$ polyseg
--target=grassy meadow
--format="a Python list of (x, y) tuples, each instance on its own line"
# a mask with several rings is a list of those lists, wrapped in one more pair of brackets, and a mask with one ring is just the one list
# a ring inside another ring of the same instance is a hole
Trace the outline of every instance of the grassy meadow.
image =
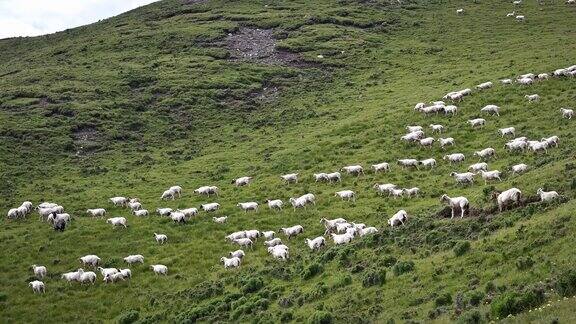
[[(576, 107), (576, 78), (553, 78), (527, 86), (502, 86), (497, 80), (527, 73), (541, 73), (576, 64), (576, 7), (556, 2), (526, 1), (515, 10), (527, 16), (522, 24), (505, 15), (515, 9), (510, 1), (297, 1), (196, 1), (164, 0), (94, 24), (41, 37), (0, 40), (0, 211), (18, 206), (23, 200), (57, 202), (74, 218), (63, 234), (38, 220), (36, 212), (24, 220), (0, 219), (0, 321), (6, 323), (69, 322), (236, 322), (383, 323), (446, 322), (481, 323), (497, 320), (513, 323), (571, 322), (575, 316), (576, 276), (574, 272), (576, 223), (576, 146), (574, 120), (561, 119), (560, 107)], [(273, 260), (260, 239), (238, 269), (224, 270), (219, 258), (238, 248), (224, 241), (224, 235), (241, 229), (273, 230), (298, 224), (304, 225), (305, 233), (289, 241), (290, 261)], [(562, 200), (548, 204), (530, 203), (526, 207), (461, 219), (442, 218), (440, 195), (467, 196), (475, 210), (492, 208), (491, 191), (517, 187), (527, 196), (534, 196), (539, 187), (560, 192)], [(130, 254), (144, 254), (145, 264), (132, 267), (133, 278), (127, 282), (89, 286), (65, 283), (59, 275), (80, 267), (78, 257), (97, 253), (106, 266), (123, 267), (122, 258)], [(278, 53), (297, 55), (297, 61), (269, 63), (259, 59), (236, 59), (226, 39), (244, 28), (272, 29)], [(217, 200), (223, 206), (215, 215), (202, 212), (183, 226), (155, 215), (140, 219), (107, 201), (112, 196), (138, 197), (150, 212), (159, 207), (186, 208)], [(380, 233), (337, 247), (330, 241), (322, 251), (312, 253), (303, 241), (323, 234), (322, 218), (341, 218), (377, 227)], [(473, 186), (458, 186), (448, 173), (461, 172), (477, 160), (473, 152), (487, 147), (496, 148), (497, 156), (488, 165), (504, 172), (503, 181), (485, 185), (479, 177)], [(425, 117), (413, 111), (416, 102), (438, 100), (449, 91), (471, 88), (484, 81), (494, 81), (494, 88), (474, 93), (460, 102), (457, 116), (436, 115)], [(508, 153), (497, 129), (514, 125), (517, 135), (537, 139), (557, 134), (561, 144), (546, 154)], [(454, 137), (457, 144), (442, 151), (437, 144), (430, 150), (400, 142), (406, 125), (423, 125), (428, 136), (439, 137), (426, 127), (434, 122), (447, 127), (443, 137)], [(265, 199), (287, 199), (309, 192), (316, 194), (317, 206), (295, 212), (288, 206), (281, 212), (267, 210)], [(344, 174), (342, 184), (314, 183), (312, 173), (336, 171), (348, 164), (362, 164), (367, 172), (358, 178)], [(390, 182), (402, 187), (421, 187), (422, 197), (396, 200), (376, 195), (373, 184)], [(31, 264), (47, 265), (46, 295), (33, 295), (27, 283), (33, 279)], [(109, 216), (127, 216), (128, 229), (114, 228), (103, 219), (87, 218), (86, 208), (107, 208)], [(432, 158), (439, 162), (433, 170), (403, 170), (394, 163), (398, 158)], [(401, 208), (411, 215), (405, 227), (389, 228), (386, 220)], [(161, 192), (175, 184), (183, 187), (183, 197), (174, 201), (160, 201)], [(192, 194), (201, 185), (217, 185), (222, 191), (217, 199)], [(451, 166), (441, 158), (445, 153), (465, 153), (466, 163)], [(334, 191), (352, 189), (359, 195), (355, 203), (339, 201)], [(258, 213), (243, 213), (235, 204), (254, 200), (262, 204)], [(368, 166), (383, 161), (392, 163), (392, 172), (373, 174)], [(245, 174), (255, 177), (251, 186), (235, 188), (230, 181)], [(161, 263), (169, 267), (168, 277), (155, 277), (148, 265)], [(500, 117), (479, 114), (487, 103), (502, 106)], [(512, 176), (508, 169), (519, 162), (530, 165), (528, 173)], [(299, 171), (298, 184), (284, 184), (278, 175)], [(487, 120), (486, 128), (472, 129), (465, 121), (481, 116)], [(167, 234), (169, 244), (157, 245), (153, 232)], [(523, 96), (537, 92), (542, 99), (530, 104)], [(227, 224), (214, 224), (212, 216), (229, 216)], [(457, 8), (465, 8), (465, 15), (456, 15)]]

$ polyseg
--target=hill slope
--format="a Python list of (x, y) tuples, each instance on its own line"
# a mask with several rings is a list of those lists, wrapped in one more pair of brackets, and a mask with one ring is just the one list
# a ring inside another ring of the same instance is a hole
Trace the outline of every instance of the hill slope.
[[(564, 297), (576, 289), (572, 275), (575, 195), (574, 121), (560, 118), (559, 107), (575, 107), (576, 78), (553, 78), (524, 87), (499, 85), (498, 80), (526, 73), (548, 72), (576, 63), (575, 7), (559, 3), (526, 2), (517, 10), (527, 17), (523, 24), (505, 16), (513, 9), (511, 3), (344, 1), (179, 1), (165, 0), (92, 25), (42, 37), (0, 40), (0, 183), (2, 211), (15, 207), (25, 200), (58, 202), (75, 218), (64, 233), (58, 233), (32, 215), (25, 220), (1, 220), (0, 307), (4, 322), (149, 321), (351, 322), (489, 320), (521, 312), (518, 322), (574, 318), (572, 299), (536, 312), (526, 311)], [(223, 241), (225, 234), (244, 229), (274, 230), (296, 224), (304, 225), (305, 233), (290, 241), (290, 261), (273, 261), (259, 240), (253, 251), (248, 251), (240, 269), (224, 270), (218, 259), (237, 248)], [(123, 256), (143, 253), (146, 265), (132, 267), (133, 280), (121, 284), (86, 286), (66, 284), (59, 275), (77, 268), (80, 255), (98, 254), (107, 266), (122, 267)], [(146, 209), (198, 207), (202, 203), (217, 201), (223, 206), (216, 215), (229, 215), (226, 225), (214, 224), (209, 214), (202, 213), (185, 225), (174, 225), (169, 219), (157, 217), (135, 218), (125, 209), (112, 207), (107, 198), (120, 195), (140, 198)], [(330, 241), (324, 250), (312, 254), (302, 241), (323, 234), (321, 219), (340, 217), (378, 227), (379, 233), (337, 248)], [(344, 176), (341, 184), (314, 183), (311, 173), (335, 171), (348, 164), (369, 164), (407, 158), (436, 158), (439, 166), (432, 170), (403, 170), (394, 164), (390, 173)], [(504, 181), (485, 186), (481, 180), (470, 186), (457, 186), (448, 173), (463, 170), (475, 161), (473, 151), (494, 146), (498, 155), (489, 165), (504, 172)], [(474, 93), (458, 103), (459, 113), (454, 117), (420, 115), (412, 110), (415, 102), (437, 100), (449, 91), (466, 88), (489, 80), (496, 84), (492, 89)], [(494, 188), (502, 190), (517, 186), (531, 199), (539, 187), (560, 192), (564, 198), (551, 204), (533, 203), (497, 214), (489, 197)], [(432, 123), (442, 123), (456, 142), (454, 148), (425, 150), (399, 141), (406, 125), (426, 126)], [(560, 145), (546, 154), (506, 153), (497, 129), (514, 125), (517, 135), (537, 139), (553, 135), (560, 136)], [(317, 205), (304, 211), (273, 212), (262, 206), (258, 213), (243, 213), (235, 206), (239, 202), (293, 197), (310, 191), (317, 196)], [(443, 194), (468, 197), (477, 213), (463, 219), (449, 220), (438, 198)], [(421, 198), (395, 199), (378, 196), (372, 187), (375, 182), (422, 188)], [(26, 283), (32, 279), (30, 264), (45, 264), (49, 271), (46, 296), (33, 296)], [(128, 229), (113, 229), (103, 220), (86, 217), (86, 208), (106, 207), (109, 215), (128, 217)], [(160, 193), (175, 183), (185, 188), (182, 199), (160, 202)], [(401, 208), (411, 215), (405, 227), (389, 228), (386, 220)], [(220, 198), (194, 196), (192, 190), (208, 183), (221, 187)], [(462, 152), (468, 157), (464, 165), (452, 166), (440, 159), (445, 153)], [(333, 192), (349, 188), (359, 193), (356, 203), (341, 202)], [(502, 107), (501, 117), (480, 115), (480, 107), (493, 103)], [(153, 276), (149, 264), (166, 264), (171, 272), (166, 278)], [(229, 180), (246, 175), (255, 176), (253, 185), (235, 188)], [(529, 173), (513, 176), (507, 171), (517, 162), (530, 165)], [(284, 185), (278, 175), (298, 171), (302, 181)], [(474, 131), (465, 121), (479, 116), (487, 119), (486, 127)], [(168, 234), (169, 243), (161, 246), (154, 243), (152, 232)], [(525, 94), (540, 93), (540, 102), (528, 104)], [(462, 6), (467, 11), (459, 17), (454, 11)]]

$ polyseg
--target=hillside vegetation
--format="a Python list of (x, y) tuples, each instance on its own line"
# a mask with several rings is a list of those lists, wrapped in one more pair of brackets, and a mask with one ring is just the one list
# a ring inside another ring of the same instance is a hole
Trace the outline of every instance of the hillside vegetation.
[[(529, 86), (501, 85), (497, 80), (527, 73), (541, 73), (576, 64), (576, 8), (561, 1), (526, 1), (515, 9), (510, 1), (364, 1), (344, 0), (284, 1), (196, 1), (164, 0), (98, 23), (42, 37), (0, 40), (0, 209), (4, 212), (28, 199), (35, 204), (48, 200), (63, 205), (74, 218), (65, 232), (56, 232), (34, 212), (24, 220), (0, 220), (0, 311), (2, 323), (73, 322), (263, 322), (357, 323), (450, 322), (479, 323), (506, 318), (508, 322), (573, 322), (576, 316), (575, 217), (576, 200), (575, 121), (561, 118), (560, 107), (576, 107), (576, 78), (551, 78)], [(284, 263), (270, 257), (260, 238), (239, 269), (225, 270), (218, 260), (238, 247), (224, 241), (224, 235), (246, 229), (273, 230), (298, 224), (304, 225), (304, 233), (287, 242), (291, 259)], [(145, 264), (132, 267), (133, 278), (128, 283), (87, 285), (67, 284), (59, 275), (80, 268), (78, 257), (97, 253), (106, 266), (123, 267), (122, 258), (132, 253), (145, 255)], [(337, 247), (330, 241), (320, 252), (311, 252), (303, 241), (325, 233), (319, 219), (340, 217), (379, 228), (379, 233)], [(201, 213), (183, 226), (156, 215), (138, 218), (107, 201), (114, 196), (139, 197), (146, 209), (196, 207), (217, 200), (223, 207), (215, 214)], [(476, 160), (473, 151), (493, 146), (498, 154), (488, 165), (504, 172), (503, 181), (486, 184), (479, 178), (472, 186), (457, 185), (449, 172), (462, 172)], [(434, 115), (426, 117), (412, 110), (416, 102), (438, 100), (449, 91), (471, 88), (484, 81), (494, 81), (494, 88), (475, 92), (460, 102), (457, 116)], [(400, 141), (407, 125), (422, 125), (431, 137), (430, 123), (443, 124), (457, 144), (442, 151), (436, 143), (430, 151)], [(516, 135), (536, 139), (557, 135), (561, 143), (544, 154), (506, 152), (498, 128), (516, 126)], [(294, 212), (288, 204), (282, 212), (269, 211), (263, 202), (270, 198), (288, 199), (309, 192), (316, 194), (317, 206)], [(312, 173), (336, 171), (347, 164), (363, 164), (367, 173), (358, 177), (343, 175), (342, 184), (314, 183)], [(518, 187), (529, 202), (498, 214), (491, 192)], [(452, 219), (438, 198), (443, 194), (468, 197), (475, 212), (462, 219)], [(423, 191), (421, 197), (398, 199), (378, 196), (372, 185), (391, 182), (406, 188), (417, 186)], [(32, 264), (47, 265), (46, 295), (33, 295), (27, 283), (33, 280)], [(106, 207), (109, 216), (126, 216), (129, 228), (114, 228), (103, 219), (87, 217), (86, 208)], [(395, 162), (398, 158), (437, 158), (437, 168), (404, 171)], [(561, 199), (544, 205), (536, 201), (537, 188), (559, 191)], [(173, 185), (183, 186), (183, 197), (174, 201), (160, 201), (161, 192)], [(192, 194), (201, 185), (216, 185), (222, 190), (219, 198), (208, 198)], [(389, 228), (387, 219), (402, 208), (410, 215), (405, 226)], [(450, 166), (441, 156), (458, 151), (467, 156), (464, 164)], [(333, 193), (346, 188), (359, 194), (355, 203), (340, 201)], [(235, 204), (253, 200), (262, 204), (258, 213), (243, 213)], [(502, 106), (501, 117), (480, 114), (480, 108), (490, 103)], [(373, 174), (368, 166), (385, 161), (392, 163), (392, 172)], [(230, 180), (247, 174), (255, 178), (250, 186), (235, 188)], [(167, 264), (170, 275), (161, 278), (148, 269), (151, 264)], [(465, 121), (479, 116), (488, 120), (485, 128), (473, 130)], [(511, 176), (510, 167), (521, 162), (531, 166), (527, 173)], [(298, 184), (284, 184), (279, 175), (299, 171)], [(522, 24), (505, 15), (514, 9), (527, 17)], [(168, 234), (168, 244), (160, 245), (154, 241), (153, 232)], [(229, 215), (227, 224), (214, 224), (212, 216)], [(541, 101), (529, 104), (524, 95), (539, 93)]]

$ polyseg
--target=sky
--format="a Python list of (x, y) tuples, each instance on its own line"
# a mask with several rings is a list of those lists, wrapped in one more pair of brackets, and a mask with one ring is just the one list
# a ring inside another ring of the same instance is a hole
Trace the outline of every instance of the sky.
[(96, 22), (99, 20), (111, 17), (138, 7), (157, 1), (158, 0), (0, 0), (0, 39), (5, 38), (21, 36), (35, 36), (47, 34)]

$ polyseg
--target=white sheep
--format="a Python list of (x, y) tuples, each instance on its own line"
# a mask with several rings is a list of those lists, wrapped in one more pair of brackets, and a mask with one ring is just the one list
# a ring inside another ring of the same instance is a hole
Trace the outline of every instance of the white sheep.
[(245, 232), (246, 238), (257, 240), (257, 238), (261, 237), (262, 235), (260, 231), (256, 230), (246, 230)]
[(182, 188), (180, 186), (174, 185), (176, 186), (171, 186), (168, 190), (172, 191), (175, 195), (176, 193), (180, 199), (182, 192)]
[(264, 243), (267, 247), (271, 247), (282, 244), (282, 242), (280, 238), (274, 238), (272, 239), (264, 242)]
[(113, 282), (112, 283), (116, 282), (123, 281), (125, 280), (125, 276), (124, 274), (120, 272), (115, 272), (117, 273), (112, 273), (104, 275), (103, 277), (103, 281), (107, 283)]
[(60, 214), (52, 213), (47, 218), (47, 220), (49, 223), (54, 225), (54, 224), (62, 222), (68, 223), (71, 221), (71, 217), (68, 213), (64, 213)]
[(159, 244), (163, 244), (167, 242), (167, 235), (163, 234), (153, 233), (155, 239)]
[(473, 183), (474, 181), (474, 173), (468, 172), (462, 173), (452, 172), (451, 171), (450, 176), (454, 177), (454, 178), (458, 184), (462, 184)]
[(549, 142), (543, 141), (542, 142), (536, 141), (529, 141), (528, 144), (531, 150), (535, 153), (542, 151), (544, 151), (544, 153), (547, 153), (548, 143)]
[(400, 210), (395, 214), (388, 220), (388, 224), (392, 227), (396, 226), (399, 224), (400, 224), (404, 225), (408, 218), (408, 215), (406, 211), (404, 210)]
[(546, 142), (549, 147), (552, 146), (556, 147), (558, 146), (559, 138), (558, 136), (550, 136), (552, 137), (547, 137), (541, 139), (542, 142)]
[(29, 285), (32, 289), (34, 294), (37, 293), (45, 293), (45, 285), (42, 281), (36, 280), (29, 282)]
[(199, 207), (201, 208), (206, 212), (213, 212), (219, 209), (220, 208), (220, 204), (218, 203), (209, 203), (207, 204), (203, 204)]
[(480, 159), (485, 158), (494, 157), (496, 154), (494, 149), (492, 148), (486, 148), (479, 151), (474, 152), (473, 156), (478, 156)]
[(82, 269), (78, 269), (79, 276), (78, 280), (81, 284), (86, 283), (88, 283), (95, 284), (97, 276), (96, 277), (96, 273), (89, 271), (86, 272)]
[(300, 225), (294, 225), (294, 226), (286, 228), (282, 228), (280, 229), (288, 238), (289, 239), (292, 237), (297, 235), (303, 233), (304, 230), (302, 226)]
[(389, 196), (391, 196), (395, 199), (399, 197), (402, 197), (404, 193), (404, 190), (400, 189), (390, 189), (389, 192)]
[(243, 203), (238, 203), (237, 206), (238, 207), (245, 212), (252, 211), (258, 211), (258, 206), (259, 206), (257, 202), (247, 202)]
[(263, 231), (262, 234), (265, 238), (269, 240), (273, 238), (274, 238), (275, 234), (275, 232), (273, 231)]
[(419, 131), (423, 131), (423, 127), (421, 126), (412, 126), (408, 125), (410, 126), (406, 126), (406, 130), (410, 133)]
[(488, 164), (484, 162), (478, 162), (480, 163), (476, 163), (469, 166), (468, 171), (473, 172), (477, 172), (481, 170), (487, 171), (488, 167)]
[(354, 227), (353, 225), (347, 222), (336, 223), (336, 232), (338, 233), (342, 233), (347, 232), (347, 229), (350, 228)]
[(383, 162), (376, 164), (372, 165), (372, 169), (373, 169), (375, 173), (380, 172), (378, 171), (390, 172), (390, 167), (389, 163), (385, 162)]
[(105, 277), (108, 275), (111, 275), (119, 272), (119, 270), (115, 268), (109, 268), (97, 267), (98, 270), (104, 278)]
[(174, 210), (171, 208), (157, 208), (156, 211), (158, 215), (162, 216), (166, 216), (170, 215), (170, 213)]
[(331, 232), (336, 229), (337, 224), (342, 223), (346, 223), (346, 220), (342, 218), (332, 219), (334, 220), (329, 220), (325, 218), (320, 219), (320, 223), (324, 225), (325, 229), (325, 235)]
[(309, 248), (313, 251), (317, 250), (326, 245), (326, 242), (324, 237), (320, 236), (310, 240), (312, 239), (306, 239), (306, 241), (305, 241)]
[(550, 78), (548, 77), (550, 77), (548, 73), (541, 73), (536, 76), (536, 77), (541, 80), (545, 80)]
[(378, 230), (374, 227), (366, 227), (368, 228), (360, 229), (358, 230), (359, 236), (362, 237), (366, 235), (374, 234), (378, 232)]
[(326, 176), (327, 181), (332, 182), (341, 182), (341, 176), (340, 172), (333, 172), (331, 173), (327, 173)]
[(137, 263), (144, 263), (144, 257), (141, 255), (130, 255), (122, 259), (127, 263), (130, 265)]
[(523, 15), (517, 15), (515, 18), (516, 20), (520, 22), (525, 20), (525, 16)]
[(290, 198), (289, 200), (292, 205), (295, 212), (296, 208), (305, 208), (306, 210), (306, 205), (309, 204), (314, 204), (315, 206), (315, 197), (313, 194), (309, 193), (302, 196), (295, 198)]
[(44, 266), (42, 266), (32, 265), (32, 269), (34, 274), (37, 278), (42, 279), (47, 275), (47, 268)]
[(125, 228), (127, 228), (127, 222), (126, 218), (122, 217), (111, 217), (113, 218), (108, 218), (105, 222), (113, 225), (113, 227), (119, 226), (123, 226)]
[(503, 128), (499, 129), (499, 133), (500, 133), (502, 138), (507, 135), (510, 135), (515, 136), (515, 127), (506, 127), (508, 128)]
[(253, 245), (253, 241), (248, 238), (240, 238), (233, 240), (233, 243), (235, 243), (242, 247), (250, 247), (252, 250)]
[(328, 181), (327, 173), (314, 173), (313, 176), (315, 180), (315, 182), (324, 181), (324, 180)]
[(128, 200), (127, 198), (123, 197), (113, 197), (109, 199), (114, 205), (115, 206), (124, 206), (127, 204)]
[(337, 196), (344, 200), (350, 201), (351, 200), (354, 202), (356, 198), (356, 195), (354, 191), (350, 190), (343, 190), (335, 193), (335, 196)]
[[(9, 210), (7, 214), (7, 217), (11, 219), (15, 219), (19, 218), (19, 212), (17, 208), (13, 208)], [(50, 212), (47, 216), (51, 214)], [(42, 213), (41, 216), (42, 218)]]
[(525, 98), (527, 98), (529, 102), (533, 102), (538, 101), (540, 100), (540, 96), (537, 94), (533, 94), (529, 95), (525, 95)]
[(500, 176), (501, 176), (501, 172), (497, 170), (488, 171), (482, 170), (477, 171), (481, 174), (481, 176), (484, 180), (486, 185), (488, 181), (493, 180), (503, 181), (502, 180)]
[(518, 174), (526, 172), (529, 166), (523, 163), (522, 163), (520, 164), (514, 165), (511, 167), (512, 171), (512, 174)]
[(431, 149), (435, 139), (431, 137), (429, 137), (419, 140), (420, 145), (423, 147), (427, 147)]
[(219, 188), (215, 186), (202, 186), (192, 191), (195, 193), (203, 195), (206, 195), (210, 197), (213, 193), (214, 194), (217, 196), (219, 195)]
[(445, 127), (443, 125), (437, 124), (430, 124), (429, 126), (432, 130), (434, 132), (442, 133)]
[(559, 194), (555, 191), (547, 191), (549, 192), (543, 191), (543, 188), (539, 188), (537, 191), (537, 193), (540, 197), (541, 198), (541, 202), (546, 202), (559, 198)]
[(253, 178), (248, 176), (244, 176), (236, 179), (233, 179), (232, 182), (237, 187), (249, 185), (252, 182)]
[(402, 166), (403, 169), (409, 167), (415, 167), (417, 170), (418, 168), (419, 161), (416, 159), (399, 159), (398, 158), (397, 163)]
[(87, 256), (80, 257), (79, 260), (82, 264), (88, 266), (97, 267), (100, 263), (101, 259), (98, 256), (94, 255), (85, 255)]
[(484, 126), (486, 124), (486, 120), (482, 118), (475, 118), (477, 119), (472, 119), (467, 121), (467, 123), (471, 125), (473, 128), (478, 127)]
[(448, 105), (443, 108), (445, 115), (452, 114), (453, 116), (457, 114), (458, 108), (457, 106), (453, 105)]
[(440, 201), (449, 205), (451, 209), (451, 219), (453, 219), (454, 218), (455, 210), (459, 209), (461, 212), (461, 218), (463, 218), (465, 213), (465, 209), (469, 209), (469, 202), (467, 198), (463, 197), (454, 197), (452, 198), (445, 194), (441, 196)]
[(226, 222), (228, 217), (229, 216), (223, 216), (219, 217), (213, 217), (213, 221), (216, 223), (222, 224)]
[(529, 85), (533, 83), (535, 81), (531, 78), (520, 78), (516, 80), (516, 82), (522, 85)]
[(37, 207), (39, 209), (46, 208), (50, 208), (58, 206), (58, 204), (49, 202), (44, 202), (40, 203)]
[(424, 137), (424, 132), (422, 131), (415, 131), (402, 136), (401, 139), (402, 140), (408, 142), (414, 142)]
[(439, 138), (438, 140), (441, 148), (445, 148), (445, 146), (449, 145), (453, 146), (455, 143), (455, 142), (454, 138), (450, 137), (446, 138)]
[(245, 256), (245, 252), (242, 250), (241, 249), (231, 252), (229, 252), (229, 256), (233, 258), (234, 257), (241, 259)]
[(499, 112), (500, 108), (499, 106), (491, 104), (489, 104), (482, 108), (481, 107), (481, 112), (484, 112), (495, 115), (500, 116)]
[(332, 233), (331, 235), (333, 240), (336, 245), (340, 245), (348, 243), (352, 241), (354, 237), (354, 236), (348, 233), (342, 234), (336, 234)]
[(522, 194), (520, 190), (516, 188), (511, 188), (497, 195), (497, 201), (500, 213), (506, 205), (512, 202), (513, 203), (518, 204), (520, 201)]
[(414, 108), (415, 111), (418, 111), (424, 108), (425, 106), (426, 108), (426, 104), (422, 102), (418, 103), (417, 103)]
[(139, 210), (134, 210), (133, 213), (135, 216), (140, 217), (148, 216), (149, 215), (149, 211), (145, 209), (141, 209)]
[(572, 109), (565, 108), (561, 108), (560, 110), (562, 114), (562, 117), (567, 119), (571, 119), (572, 118), (574, 114), (574, 110)]
[(95, 209), (87, 209), (86, 213), (89, 214), (94, 217), (104, 217), (106, 214), (106, 210), (103, 208), (97, 208)]
[(133, 211), (142, 209), (142, 204), (139, 202), (129, 202), (128, 205), (129, 208)]
[(443, 156), (443, 160), (447, 160), (451, 163), (449, 164), (455, 163), (459, 163), (464, 161), (465, 159), (465, 155), (461, 153), (453, 153), (451, 154), (445, 155)]
[(280, 259), (285, 261), (289, 259), (289, 253), (287, 249), (274, 247), (270, 247), (269, 246), (268, 251), (274, 258)]
[(63, 273), (60, 277), (70, 283), (74, 281), (79, 281), (80, 274), (78, 271)]
[(460, 8), (461, 9), (457, 9), (456, 12), (456, 13), (460, 15), (460, 14), (464, 14), (464, 9)]
[(233, 242), (234, 242), (234, 240), (242, 238), (246, 238), (246, 231), (238, 231), (233, 233), (232, 233), (226, 236), (225, 239), (230, 241)]
[[(512, 84), (512, 80), (510, 79), (503, 79), (499, 81), (501, 82), (501, 84), (505, 85)], [(507, 17), (509, 15), (508, 13)]]
[(526, 141), (517, 139), (513, 139), (515, 140), (510, 141), (505, 144), (505, 148), (510, 151), (510, 152), (519, 150), (520, 151), (525, 151), (528, 146), (528, 144)]
[(167, 266), (160, 264), (154, 264), (156, 265), (151, 265), (150, 267), (156, 275), (166, 275), (168, 274), (168, 270)]
[(176, 192), (173, 191), (169, 189), (167, 189), (162, 193), (161, 198), (162, 200), (169, 199), (175, 200), (176, 196)]
[(387, 192), (388, 192), (388, 194), (391, 189), (395, 189), (397, 186), (394, 184), (389, 183), (385, 184), (376, 184), (372, 187), (377, 190), (380, 195)]
[(280, 177), (287, 183), (297, 183), (298, 181), (298, 177), (299, 173), (292, 173), (288, 174), (282, 175)]
[(359, 175), (364, 173), (363, 171), (363, 167), (359, 165), (349, 165), (351, 166), (346, 166), (341, 169), (341, 171), (346, 172), (349, 174), (355, 175), (359, 176)]
[(434, 168), (437, 162), (436, 161), (434, 158), (428, 158), (430, 159), (426, 159), (419, 161), (419, 164), (424, 165), (422, 166), (427, 167)]
[(420, 188), (416, 187), (412, 187), (414, 188), (404, 188), (403, 191), (405, 196), (410, 197), (416, 197), (418, 196), (420, 192)]
[(482, 83), (476, 86), (476, 89), (480, 90), (484, 90), (492, 87), (493, 85), (493, 83), (491, 82), (486, 82)]
[(221, 257), (220, 262), (222, 262), (224, 266), (225, 269), (230, 268), (234, 268), (239, 267), (241, 263), (241, 259), (237, 257), (227, 258), (225, 257)]

